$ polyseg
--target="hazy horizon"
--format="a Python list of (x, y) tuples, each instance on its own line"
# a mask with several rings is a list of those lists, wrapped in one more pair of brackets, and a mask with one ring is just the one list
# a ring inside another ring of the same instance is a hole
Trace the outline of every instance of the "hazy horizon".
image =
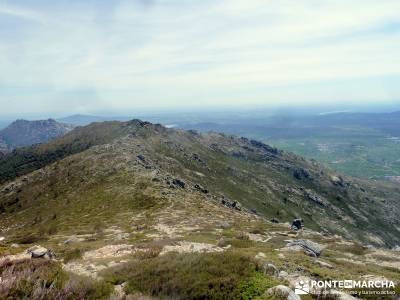
[(377, 104), (373, 105), (344, 105), (340, 106), (334, 105), (313, 105), (281, 106), (256, 105), (220, 107), (203, 107), (194, 109), (189, 107), (175, 108), (177, 107), (150, 109), (143, 109), (120, 111), (97, 111), (75, 112), (77, 111), (51, 112), (25, 113), (18, 113), (6, 114), (0, 113), (0, 122), (9, 122), (18, 119), (34, 120), (53, 119), (60, 119), (77, 115), (110, 118), (142, 117), (145, 120), (150, 117), (155, 118), (158, 116), (171, 116), (175, 114), (202, 115), (230, 114), (245, 115), (249, 114), (262, 116), (295, 115), (318, 115), (336, 113), (390, 113), (400, 111), (400, 104), (392, 104), (384, 105)]

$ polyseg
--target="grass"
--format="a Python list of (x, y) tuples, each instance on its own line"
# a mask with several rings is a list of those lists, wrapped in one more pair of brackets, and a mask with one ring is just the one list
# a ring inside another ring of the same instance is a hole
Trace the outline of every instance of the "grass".
[(176, 299), (252, 299), (263, 294), (266, 289), (277, 284), (275, 280), (262, 274), (261, 269), (255, 261), (248, 256), (235, 252), (227, 252), (222, 254), (218, 253), (201, 254), (197, 253), (185, 254), (172, 253), (158, 257), (131, 262), (107, 271), (103, 275), (106, 280), (114, 284), (119, 284), (126, 282), (126, 292), (131, 293), (141, 292), (148, 295), (159, 297), (170, 297)]
[(79, 259), (81, 258), (83, 254), (83, 250), (79, 248), (73, 248), (75, 249), (70, 249), (64, 252), (63, 259), (64, 263), (66, 263), (70, 261)]

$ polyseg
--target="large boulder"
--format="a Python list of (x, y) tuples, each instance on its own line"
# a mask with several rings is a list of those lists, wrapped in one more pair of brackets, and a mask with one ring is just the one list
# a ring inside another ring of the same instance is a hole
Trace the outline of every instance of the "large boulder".
[(266, 292), (266, 296), (275, 299), (297, 300), (301, 300), (300, 296), (294, 293), (295, 292), (288, 287), (283, 285), (278, 285), (267, 290)]
[(37, 245), (27, 249), (27, 253), (30, 254), (31, 254), (31, 258), (45, 258), (50, 259), (54, 257), (55, 255), (53, 251)]

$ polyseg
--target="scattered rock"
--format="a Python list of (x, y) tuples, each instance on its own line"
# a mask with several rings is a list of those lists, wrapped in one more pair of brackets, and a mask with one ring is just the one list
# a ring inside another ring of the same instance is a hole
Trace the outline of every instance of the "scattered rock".
[(334, 267), (328, 263), (320, 260), (315, 260), (314, 262), (322, 267), (327, 267), (325, 268), (333, 269)]
[(258, 213), (256, 209), (252, 208), (250, 210), (251, 213), (258, 215)]
[(195, 184), (194, 188), (203, 193), (206, 194), (208, 193), (208, 190), (204, 188), (200, 185), (199, 184)]
[(0, 238), (0, 242), (6, 239), (4, 238), (6, 237), (1, 236)]
[(304, 193), (305, 197), (315, 203), (322, 206), (327, 206), (326, 201), (320, 196), (314, 193), (313, 191), (309, 190), (305, 190)]
[(287, 272), (282, 270), (282, 271), (279, 272), (278, 276), (279, 278), (283, 278), (283, 279), (288, 277), (289, 275)]
[(137, 158), (142, 162), (146, 162), (146, 158), (142, 155), (138, 155)]
[(124, 289), (127, 283), (125, 281), (124, 283), (117, 285), (114, 286), (114, 291), (112, 295), (111, 296), (112, 299), (125, 299), (126, 295)]
[(278, 150), (275, 148), (258, 141), (254, 140), (251, 140), (249, 141), (251, 145), (257, 148), (260, 148), (264, 150), (273, 154), (278, 154)]
[(268, 237), (267, 237), (261, 234), (250, 233), (246, 233), (247, 236), (249, 240), (257, 242), (264, 242), (264, 243), (269, 241), (272, 238)]
[(243, 210), (241, 209), (241, 205), (236, 201), (231, 200), (227, 198), (223, 198), (221, 201), (222, 204), (230, 208), (235, 209), (239, 211)]
[(255, 259), (265, 259), (266, 257), (265, 253), (259, 252), (255, 257)]
[(85, 240), (86, 239), (82, 238), (76, 236), (73, 236), (69, 237), (66, 241), (65, 239), (64, 244), (69, 244), (74, 243), (81, 242)]
[(331, 176), (330, 179), (332, 183), (332, 184), (337, 185), (335, 186), (345, 187), (345, 183), (342, 177), (340, 176)]
[(301, 169), (303, 168), (294, 170), (293, 174), (294, 178), (298, 180), (307, 179), (311, 178), (310, 172), (305, 169)]
[(55, 257), (55, 255), (53, 251), (45, 248), (41, 246), (36, 245), (26, 250), (28, 251), (25, 251), (29, 254), (31, 254), (31, 258), (44, 258), (51, 259)]
[(99, 259), (120, 257), (122, 256), (129, 255), (136, 252), (136, 249), (131, 245), (123, 244), (119, 244), (121, 245), (108, 245), (94, 250), (88, 251), (84, 253), (83, 257), (85, 260), (92, 259)]
[(267, 263), (263, 265), (263, 270), (264, 274), (266, 274), (272, 276), (278, 276), (279, 272), (279, 271), (275, 265), (271, 263)]
[(304, 250), (304, 252), (308, 255), (314, 257), (319, 257), (322, 251), (322, 246), (309, 240), (307, 240), (301, 239), (303, 240), (299, 240), (289, 241), (289, 242), (284, 249), (287, 250), (291, 251), (295, 251)]
[(296, 295), (293, 290), (292, 290), (288, 287), (283, 285), (279, 285), (269, 289), (266, 291), (267, 297), (270, 296), (274, 297), (277, 299), (297, 300), (301, 300), (300, 296)]
[(301, 230), (303, 227), (303, 220), (301, 219), (294, 219), (292, 223), (291, 228), (293, 230)]
[(231, 227), (230, 223), (225, 221), (220, 221), (222, 222), (218, 222), (220, 223), (218, 224), (220, 228), (225, 229), (227, 229)]
[(180, 187), (181, 188), (185, 188), (185, 182), (179, 179), (174, 179), (172, 183), (176, 186)]
[(224, 237), (222, 237), (218, 240), (217, 245), (219, 247), (225, 247), (229, 245), (228, 239), (227, 241)]
[(190, 242), (184, 241), (180, 241), (182, 242), (179, 242), (175, 245), (170, 245), (164, 246), (164, 247), (160, 254), (161, 255), (165, 254), (169, 252), (188, 253), (201, 253), (218, 252), (222, 252), (225, 250), (222, 248), (211, 244), (203, 243)]

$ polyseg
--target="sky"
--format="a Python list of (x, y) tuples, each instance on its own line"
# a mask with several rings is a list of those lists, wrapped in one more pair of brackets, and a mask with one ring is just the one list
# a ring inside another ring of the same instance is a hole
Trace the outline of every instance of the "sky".
[(0, 116), (10, 115), (91, 113), (108, 112), (129, 113), (141, 110), (178, 109), (185, 108), (194, 110), (206, 107), (270, 107), (325, 104), (333, 105), (352, 104), (357, 105), (400, 104), (400, 0), (394, 0), (219, 0), (133, 0), (129, 1), (27, 0), (0, 1)]

